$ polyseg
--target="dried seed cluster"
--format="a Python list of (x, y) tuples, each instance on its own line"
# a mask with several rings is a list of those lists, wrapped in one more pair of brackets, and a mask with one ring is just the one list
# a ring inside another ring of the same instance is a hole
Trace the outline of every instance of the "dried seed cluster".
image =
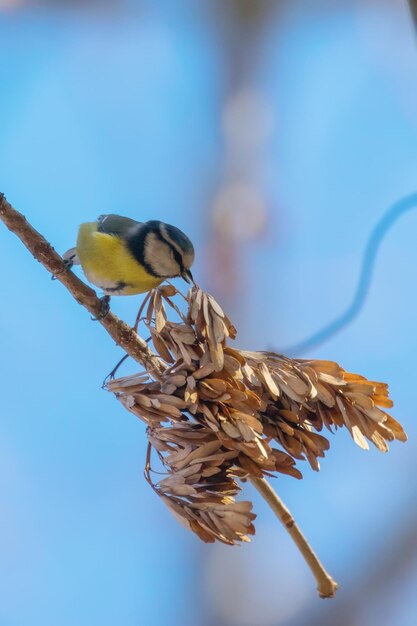
[[(301, 478), (301, 473), (295, 466), (296, 460), (307, 460), (315, 471), (319, 469), (319, 459), (329, 447), (329, 442), (320, 432), (325, 427), (330, 430), (345, 426), (359, 446), (366, 449), (370, 440), (379, 450), (386, 451), (390, 440), (407, 440), (402, 426), (383, 410), (392, 407), (387, 385), (345, 371), (336, 362), (293, 359), (270, 352), (251, 352), (234, 349), (226, 342), (236, 337), (236, 330), (213, 297), (195, 286), (187, 296), (187, 313), (183, 314), (171, 298), (179, 294), (170, 284), (151, 291), (146, 300), (147, 310), (144, 320), (150, 331), (154, 347), (167, 367), (161, 379), (152, 380), (152, 371), (112, 380), (107, 386), (129, 410), (146, 422), (150, 446), (156, 450), (167, 471), (167, 476), (154, 486), (149, 461), (145, 474), (153, 487), (180, 521), (206, 542), (217, 540), (230, 544), (246, 540), (254, 531), (251, 502), (236, 502), (235, 497), (241, 488), (237, 480), (250, 476), (260, 477), (278, 472)], [(167, 306), (177, 312), (179, 321), (168, 321)]]

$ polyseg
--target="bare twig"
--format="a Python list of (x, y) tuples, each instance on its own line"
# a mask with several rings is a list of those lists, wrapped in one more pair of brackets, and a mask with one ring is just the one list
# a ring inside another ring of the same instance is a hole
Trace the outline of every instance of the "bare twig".
[(326, 571), (311, 547), (300, 530), (290, 512), (267, 481), (263, 478), (259, 478), (251, 476), (250, 480), (280, 520), (296, 544), (316, 579), (318, 592), (321, 598), (330, 598), (335, 595), (338, 585)]
[[(49, 242), (27, 222), (24, 216), (17, 211), (8, 203), (3, 194), (0, 193), (0, 218), (11, 232), (15, 234), (42, 265), (66, 287), (79, 304), (83, 305), (95, 318), (99, 317), (101, 311), (102, 303), (93, 290), (79, 279), (75, 274), (65, 268), (63, 260), (56, 252)], [(146, 343), (133, 329), (111, 312), (98, 321), (104, 327), (117, 344), (121, 346), (129, 356), (146, 367), (149, 373), (158, 379), (165, 368), (163, 363), (152, 351)]]

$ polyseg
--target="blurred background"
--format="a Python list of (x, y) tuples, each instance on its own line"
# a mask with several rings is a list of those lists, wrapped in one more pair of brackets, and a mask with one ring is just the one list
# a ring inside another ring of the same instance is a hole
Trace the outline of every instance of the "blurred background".
[[(417, 52), (412, 13), (406, 0), (163, 0), (156, 2), (133, 0), (32, 1), (0, 0), (0, 191), (62, 252), (74, 244), (78, 224), (110, 211), (144, 220), (157, 218), (177, 225), (192, 238), (198, 251), (194, 276), (221, 301), (239, 329), (237, 343), (242, 348), (279, 350), (303, 340), (348, 308), (358, 280), (362, 255), (369, 233), (387, 208), (404, 195), (417, 191)], [(337, 432), (319, 475), (300, 463), (304, 481), (280, 476), (272, 482), (340, 587), (335, 600), (319, 601), (311, 575), (294, 545), (263, 502), (246, 486), (245, 495), (254, 499), (258, 531), (252, 543), (240, 548), (203, 544), (181, 527), (146, 484), (142, 474), (146, 449), (144, 426), (99, 387), (122, 353), (7, 230), (0, 227), (1, 304), (0, 425), (0, 626), (196, 626), (393, 626), (417, 624), (417, 527), (415, 390), (417, 335), (416, 209), (397, 221), (381, 247), (367, 303), (352, 325), (306, 355), (337, 360), (347, 369), (390, 383), (396, 415), (410, 435), (408, 444), (393, 443), (389, 455), (359, 450), (344, 431)], [(115, 312), (132, 323), (141, 298), (112, 299)]]

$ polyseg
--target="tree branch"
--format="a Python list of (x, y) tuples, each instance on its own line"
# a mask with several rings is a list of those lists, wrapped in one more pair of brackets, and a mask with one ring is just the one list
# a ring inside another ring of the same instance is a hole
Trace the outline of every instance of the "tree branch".
[[(0, 192), (0, 218), (11, 232), (16, 235), (39, 262), (59, 281), (66, 287), (78, 303), (82, 305), (96, 318), (100, 315), (102, 303), (93, 289), (84, 283), (72, 272), (65, 268), (63, 260), (56, 252), (49, 242), (27, 222), (24, 216), (13, 208)], [(143, 365), (154, 378), (159, 379), (165, 368), (163, 363), (152, 351), (146, 343), (133, 329), (111, 312), (98, 322), (104, 327), (116, 343), (122, 347), (128, 355)]]
[[(79, 304), (83, 305), (95, 318), (100, 315), (102, 303), (93, 290), (84, 283), (73, 273), (65, 268), (63, 260), (55, 251), (49, 242), (28, 223), (24, 216), (14, 209), (0, 192), (0, 218), (11, 232), (17, 236), (40, 263), (58, 280), (66, 287)], [(338, 586), (324, 569), (314, 552), (302, 534), (288, 510), (265, 479), (251, 476), (250, 480), (278, 517), (289, 532), (314, 575), (318, 584), (318, 590), (321, 597), (333, 597)], [(154, 378), (161, 379), (165, 368), (163, 361), (155, 355), (143, 339), (130, 327), (110, 311), (104, 318), (99, 321), (116, 343), (122, 347), (128, 355), (143, 365)]]

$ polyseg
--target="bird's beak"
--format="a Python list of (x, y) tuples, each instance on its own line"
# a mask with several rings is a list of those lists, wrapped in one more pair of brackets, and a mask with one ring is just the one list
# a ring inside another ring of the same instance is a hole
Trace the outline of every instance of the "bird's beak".
[(184, 269), (181, 274), (181, 277), (188, 283), (194, 283), (194, 280), (191, 271), (188, 269)]

